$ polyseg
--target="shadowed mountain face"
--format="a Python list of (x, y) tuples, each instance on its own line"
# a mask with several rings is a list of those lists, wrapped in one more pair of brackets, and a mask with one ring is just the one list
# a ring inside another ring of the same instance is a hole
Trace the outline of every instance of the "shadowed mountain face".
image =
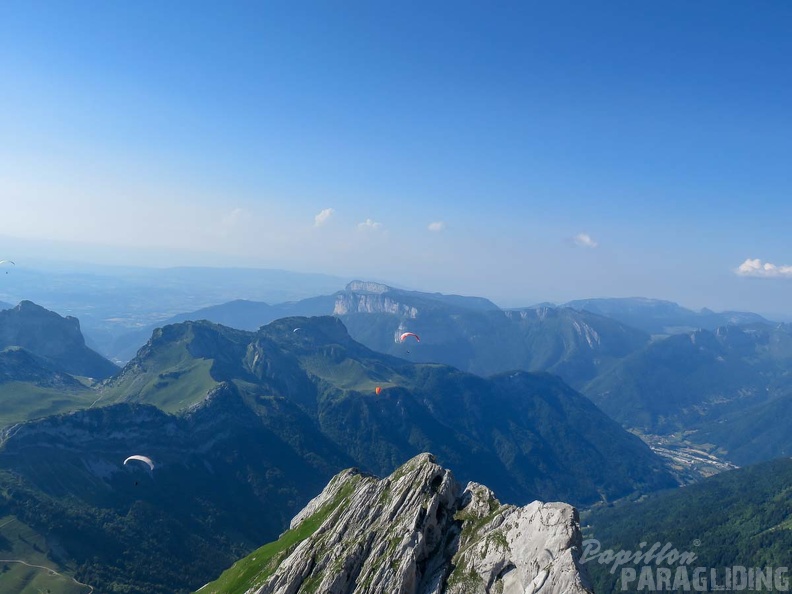
[(48, 363), (52, 367), (72, 375), (89, 377), (101, 379), (106, 378), (118, 371), (116, 366), (97, 353), (86, 346), (77, 319), (72, 317), (62, 317), (29, 301), (23, 301), (12, 309), (0, 311), (0, 348), (12, 346), (22, 347)]
[[(614, 363), (618, 359), (640, 348), (649, 341), (648, 335), (603, 317), (567, 309), (544, 309), (472, 311), (464, 310), (450, 312), (445, 308), (435, 313), (421, 309), (411, 318), (361, 311), (363, 303), (357, 302), (358, 308), (340, 316), (354, 337), (371, 348), (416, 361), (439, 361), (483, 376), (516, 369), (530, 371), (545, 371), (559, 375), (573, 386), (580, 386)], [(421, 345), (397, 342), (394, 337), (407, 329), (421, 336)]]
[(20, 347), (8, 347), (0, 352), (0, 384), (11, 382), (28, 382), (40, 387), (65, 390), (76, 389), (82, 389), (86, 387), (69, 374), (53, 369), (52, 363)]
[(792, 374), (792, 325), (756, 325), (739, 327), (733, 326), (720, 328), (713, 332), (703, 330), (674, 336), (652, 344), (645, 349), (627, 357), (587, 386), (584, 390), (601, 408), (623, 424), (654, 432), (668, 432), (699, 427), (709, 422), (718, 422), (733, 414), (745, 415), (778, 399), (789, 397)]
[(200, 401), (208, 389), (220, 382), (234, 382), (253, 412), (262, 416), (261, 403), (282, 401), (298, 407), (312, 425), (366, 470), (383, 474), (392, 471), (400, 462), (422, 451), (432, 450), (462, 478), (480, 476), (511, 501), (521, 502), (536, 498), (587, 502), (623, 496), (637, 489), (650, 489), (670, 483), (656, 459), (641, 441), (621, 429), (587, 400), (553, 376), (515, 372), (486, 379), (443, 365), (414, 363), (377, 353), (354, 341), (338, 318), (283, 318), (252, 334), (203, 322), (168, 326), (158, 331), (120, 375), (103, 387), (101, 403), (125, 401), (148, 403), (176, 413)]
[(749, 409), (731, 413), (714, 421), (702, 424), (692, 435), (698, 443), (715, 444), (720, 454), (734, 463), (740, 465), (746, 465), (783, 456), (792, 457), (792, 386), (776, 397), (765, 404), (760, 404)]
[(0, 352), (0, 427), (26, 420), (69, 411), (89, 406), (96, 396), (88, 387), (68, 374), (53, 368), (51, 363), (19, 347), (8, 347)]
[(24, 301), (14, 308), (0, 312), (0, 427), (27, 420), (88, 407), (98, 396), (88, 387), (92, 380), (79, 378), (105, 378), (118, 371), (117, 367), (93, 351), (86, 347), (76, 318), (65, 318), (27, 301)]
[[(75, 569), (77, 579), (94, 587), (96, 592), (135, 592), (153, 594), (176, 594), (191, 591), (218, 574), (234, 560), (280, 532), (287, 521), (306, 501), (306, 493), (317, 492), (335, 471), (352, 463), (320, 434), (305, 425), (289, 444), (267, 428), (264, 419), (251, 414), (231, 384), (214, 390), (204, 403), (186, 414), (175, 418), (153, 407), (123, 404), (73, 413), (16, 426), (4, 432), (0, 456), (0, 513), (17, 519), (57, 545), (49, 552), (58, 564)], [(144, 464), (122, 464), (132, 454), (148, 455), (156, 464), (152, 472)]]

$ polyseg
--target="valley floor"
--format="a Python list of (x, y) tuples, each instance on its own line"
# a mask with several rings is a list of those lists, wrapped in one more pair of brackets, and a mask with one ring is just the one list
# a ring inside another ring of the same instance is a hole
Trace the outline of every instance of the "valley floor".
[(738, 468), (738, 466), (724, 459), (717, 454), (715, 446), (695, 443), (686, 434), (660, 435), (644, 434), (634, 431), (652, 450), (666, 461), (670, 470), (675, 473), (682, 484), (688, 484), (724, 471)]

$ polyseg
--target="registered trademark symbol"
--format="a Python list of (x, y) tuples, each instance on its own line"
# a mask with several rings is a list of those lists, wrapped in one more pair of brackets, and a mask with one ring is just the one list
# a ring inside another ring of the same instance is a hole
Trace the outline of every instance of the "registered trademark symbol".
[(697, 547), (701, 545), (701, 541), (698, 539), (694, 539), (692, 543), (695, 547)]

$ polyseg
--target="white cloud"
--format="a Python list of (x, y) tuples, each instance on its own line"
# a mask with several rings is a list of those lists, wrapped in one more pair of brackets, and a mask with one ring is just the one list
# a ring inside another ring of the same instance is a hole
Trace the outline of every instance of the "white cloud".
[(227, 214), (222, 218), (222, 225), (226, 227), (231, 227), (235, 225), (240, 219), (244, 213), (243, 209), (239, 208), (235, 208)]
[(792, 278), (792, 265), (783, 265), (779, 266), (768, 262), (764, 263), (759, 259), (752, 259), (748, 258), (734, 272), (741, 276), (765, 278)]
[(322, 210), (314, 217), (315, 221), (314, 226), (316, 227), (320, 227), (326, 224), (329, 219), (335, 212), (333, 208), (326, 208)]
[(580, 233), (573, 238), (576, 245), (587, 248), (595, 248), (598, 246), (598, 242), (593, 239), (589, 234), (585, 233)]
[(240, 223), (244, 220), (245, 212), (242, 208), (235, 208), (228, 212), (221, 217), (219, 223), (217, 230), (218, 235), (223, 238), (227, 237), (234, 232), (239, 227)]
[(442, 221), (435, 221), (437, 222), (433, 222), (428, 225), (428, 230), (434, 232), (440, 232), (446, 229), (446, 223)]
[(358, 229), (366, 231), (373, 230), (378, 230), (382, 228), (383, 224), (379, 222), (376, 222), (369, 218), (368, 217), (365, 221), (358, 224)]

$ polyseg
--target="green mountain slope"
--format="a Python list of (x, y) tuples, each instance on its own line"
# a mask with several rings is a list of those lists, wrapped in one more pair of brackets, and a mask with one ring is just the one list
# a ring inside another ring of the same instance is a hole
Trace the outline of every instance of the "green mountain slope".
[(96, 396), (91, 389), (68, 374), (52, 369), (48, 362), (19, 347), (8, 347), (0, 352), (0, 426), (5, 426), (17, 422), (87, 407), (95, 400)]
[(723, 327), (713, 332), (704, 330), (678, 335), (653, 343), (646, 348), (629, 356), (586, 386), (584, 391), (601, 408), (623, 424), (651, 432), (666, 432), (694, 428), (705, 422), (717, 420), (731, 413), (743, 413), (756, 406), (760, 406), (788, 392), (792, 371), (792, 325), (733, 326)]
[[(697, 557), (692, 567), (716, 568), (723, 577), (723, 568), (736, 566), (751, 567), (789, 567), (792, 546), (792, 460), (786, 458), (723, 473), (676, 491), (650, 496), (646, 500), (597, 510), (582, 519), (589, 525), (586, 537), (598, 539), (603, 551), (607, 549), (637, 551), (641, 542), (671, 544), (680, 551), (692, 551)], [(620, 572), (609, 573), (610, 564), (604, 565), (592, 560), (587, 566), (595, 582), (595, 591), (599, 594), (621, 591), (621, 584), (617, 582)]]
[(24, 300), (16, 307), (0, 312), (0, 427), (27, 420), (89, 407), (99, 396), (90, 388), (97, 381), (119, 371), (117, 367), (86, 346), (77, 319), (64, 317)]
[[(193, 590), (221, 572), (231, 562), (280, 532), (283, 526), (307, 498), (305, 492), (316, 492), (337, 469), (352, 463), (295, 411), (284, 430), (300, 436), (293, 445), (280, 438), (245, 406), (236, 388), (226, 383), (211, 393), (207, 400), (187, 414), (175, 418), (153, 407), (124, 404), (87, 410), (16, 426), (3, 434), (0, 455), (0, 508), (58, 546), (53, 555), (61, 565), (73, 568), (75, 577), (100, 592), (176, 594)], [(156, 462), (153, 472), (143, 465), (122, 464), (133, 452), (148, 455)]]
[(792, 456), (792, 387), (783, 394), (764, 404), (758, 405), (747, 410), (735, 412), (717, 420), (704, 424), (691, 435), (696, 441), (706, 444), (716, 444), (720, 455), (739, 465), (747, 465), (781, 456)]
[(356, 484), (360, 481), (361, 475), (349, 472), (345, 479), (347, 484), (342, 487), (335, 498), (321, 506), (307, 518), (294, 527), (282, 533), (276, 541), (265, 544), (235, 563), (221, 574), (219, 578), (201, 587), (198, 591), (213, 592), (222, 592), (228, 594), (246, 594), (254, 585), (263, 581), (277, 568), (278, 561), (296, 546), (314, 534), (334, 510), (349, 504), (349, 497)]
[(507, 497), (520, 502), (536, 498), (591, 502), (670, 484), (658, 460), (637, 438), (625, 432), (586, 399), (553, 376), (516, 373), (486, 379), (439, 364), (417, 364), (372, 351), (352, 339), (338, 318), (282, 318), (252, 334), (205, 322), (190, 322), (164, 327), (123, 371), (103, 387), (101, 403), (124, 401), (152, 404), (170, 412), (193, 406), (214, 383), (230, 382), (237, 386), (245, 403), (277, 432), (276, 410), (261, 410), (262, 401), (283, 399), (311, 418), (317, 429), (362, 468), (386, 475), (404, 460), (424, 451), (433, 451), (461, 477), (480, 476)]
[(89, 586), (79, 583), (74, 576), (74, 568), (65, 568), (51, 559), (56, 553), (50, 548), (46, 535), (37, 532), (14, 516), (2, 516), (0, 520), (0, 591), (18, 594), (38, 594), (45, 592), (52, 594), (87, 594), (91, 591)]
[[(217, 330), (208, 324), (189, 324), (185, 326), (170, 325), (155, 331), (150, 341), (124, 369), (121, 374), (100, 390), (102, 404), (115, 401), (144, 402), (157, 406), (163, 410), (173, 412), (186, 408), (202, 399), (208, 390), (217, 385), (217, 372), (213, 375), (211, 370), (217, 366), (212, 357), (213, 352), (222, 358), (226, 349), (239, 357), (239, 338), (236, 343), (232, 338), (242, 336), (241, 332), (228, 329)], [(202, 349), (202, 341), (217, 341), (214, 350)]]

